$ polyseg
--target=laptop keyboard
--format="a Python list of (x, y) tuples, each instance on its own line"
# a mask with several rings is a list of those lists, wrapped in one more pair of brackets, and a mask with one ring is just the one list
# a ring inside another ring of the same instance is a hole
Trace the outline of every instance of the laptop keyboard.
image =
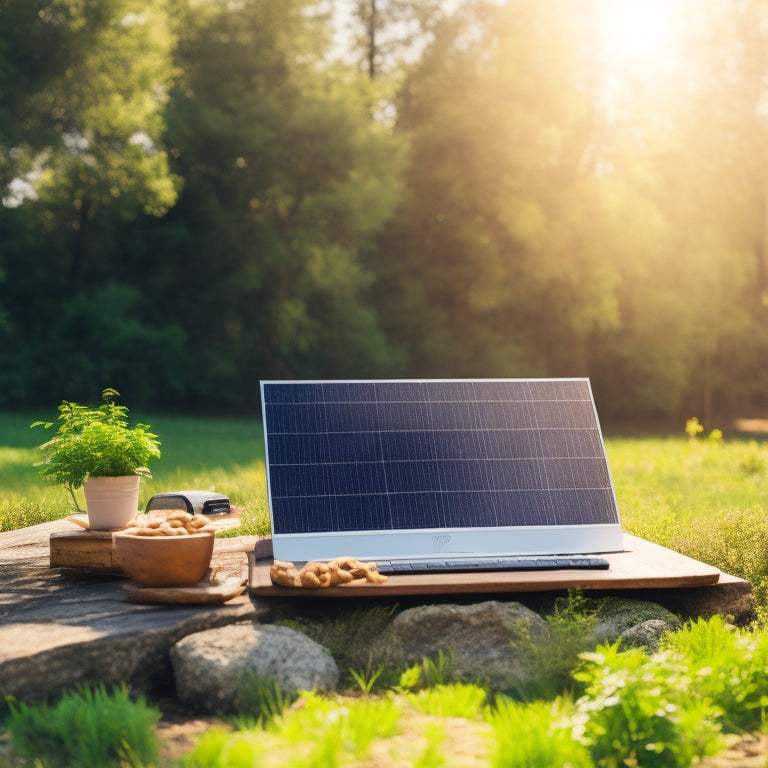
[(514, 557), (471, 559), (462, 558), (424, 561), (377, 561), (377, 571), (386, 574), (413, 574), (433, 572), (495, 571), (558, 570), (571, 569), (609, 569), (609, 563), (606, 559), (597, 557), (565, 556), (518, 556)]

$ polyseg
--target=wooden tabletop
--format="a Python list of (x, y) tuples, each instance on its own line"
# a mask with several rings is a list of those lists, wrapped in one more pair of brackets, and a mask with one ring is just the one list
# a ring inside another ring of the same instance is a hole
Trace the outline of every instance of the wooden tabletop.
[(476, 593), (524, 593), (569, 590), (595, 590), (675, 588), (707, 586), (732, 578), (715, 568), (671, 550), (625, 533), (623, 552), (599, 554), (610, 563), (607, 570), (576, 569), (570, 570), (498, 571), (392, 575), (385, 584), (374, 584), (358, 581), (346, 585), (314, 590), (280, 587), (272, 583), (269, 574), (272, 558), (249, 553), (249, 591), (256, 596), (368, 597), (373, 596), (440, 595)]

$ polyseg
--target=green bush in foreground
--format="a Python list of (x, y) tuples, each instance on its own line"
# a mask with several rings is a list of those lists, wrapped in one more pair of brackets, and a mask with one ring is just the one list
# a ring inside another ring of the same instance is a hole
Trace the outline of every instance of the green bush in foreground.
[(768, 631), (738, 628), (728, 625), (723, 617), (716, 616), (708, 620), (701, 619), (687, 624), (679, 631), (668, 634), (663, 640), (663, 648), (683, 659), (692, 682), (691, 687), (697, 698), (714, 702), (720, 711), (724, 729), (729, 731), (756, 730), (764, 726), (764, 713), (768, 700)]
[(593, 762), (586, 746), (572, 737), (572, 702), (558, 698), (553, 702), (540, 701), (527, 704), (522, 704), (503, 697), (498, 697), (494, 708), (488, 711), (487, 718), (493, 729), (493, 738), (490, 750), (490, 765), (494, 768), (574, 768), (592, 768)]
[(155, 726), (160, 717), (160, 711), (147, 705), (144, 699), (131, 700), (125, 687), (117, 687), (111, 692), (100, 686), (94, 689), (84, 688), (64, 695), (55, 705), (28, 705), (9, 699), (8, 703), (10, 711), (6, 726), (10, 733), (12, 752), (45, 768), (105, 768), (152, 764), (157, 758), (159, 743)]
[(721, 749), (719, 716), (721, 711), (709, 700), (698, 697), (683, 657), (669, 654), (648, 657), (640, 648), (619, 652), (617, 643), (584, 656), (588, 663), (577, 675), (586, 685), (586, 694), (576, 701), (576, 736), (588, 747), (597, 766), (613, 768), (630, 765), (658, 768), (687, 768), (696, 758), (715, 753)]

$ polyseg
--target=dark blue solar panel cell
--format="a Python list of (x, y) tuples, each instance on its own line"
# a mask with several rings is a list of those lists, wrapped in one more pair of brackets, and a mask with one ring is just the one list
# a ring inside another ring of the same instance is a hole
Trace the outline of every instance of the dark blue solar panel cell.
[(438, 458), (439, 453), (433, 433), (427, 430), (415, 430), (413, 431), (391, 431), (382, 433), (379, 437), (380, 456), (383, 461), (418, 461)]
[(370, 403), (328, 403), (323, 406), (323, 412), (326, 430), (330, 433), (347, 432), (363, 432), (378, 431), (379, 425), (377, 411)]
[(288, 388), (284, 387), (281, 383), (265, 383), (264, 388), (264, 397), (266, 401), (272, 404), (291, 403), (289, 404), (316, 402), (322, 399), (321, 391), (317, 384), (311, 383), (297, 383)]
[(268, 478), (275, 533), (462, 527), (527, 526), (617, 523), (618, 515), (591, 393), (585, 380), (264, 382), (262, 390), (269, 467)]
[(427, 404), (416, 402), (404, 402), (396, 401), (389, 403), (376, 403), (375, 408), (378, 421), (378, 428), (383, 432), (394, 430), (430, 430), (434, 429), (429, 408)]

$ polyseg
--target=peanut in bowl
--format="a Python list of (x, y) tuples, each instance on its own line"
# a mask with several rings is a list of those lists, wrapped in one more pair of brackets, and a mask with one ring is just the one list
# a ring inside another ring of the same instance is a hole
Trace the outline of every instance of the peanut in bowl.
[[(207, 576), (213, 551), (215, 534), (207, 519), (200, 515), (193, 518), (185, 513), (174, 512), (161, 519), (139, 516), (135, 525), (131, 525), (113, 535), (113, 543), (117, 561), (132, 581), (141, 586), (170, 587), (192, 586), (202, 581)], [(175, 516), (182, 525), (173, 525), (174, 520), (168, 519)]]

